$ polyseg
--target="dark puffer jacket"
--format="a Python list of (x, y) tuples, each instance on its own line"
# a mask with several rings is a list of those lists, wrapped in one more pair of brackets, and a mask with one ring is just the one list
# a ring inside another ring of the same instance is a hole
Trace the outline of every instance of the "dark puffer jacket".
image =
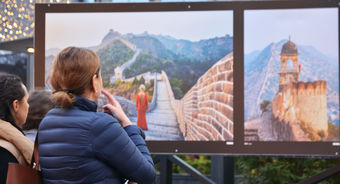
[(52, 183), (89, 183), (93, 184), (98, 183), (107, 183), (114, 184), (123, 183), (125, 178), (140, 183), (152, 183), (155, 178), (155, 172), (152, 159), (144, 141), (144, 133), (139, 127), (132, 125), (122, 128), (116, 119), (104, 113), (96, 112), (97, 104), (85, 98), (78, 97), (72, 108), (66, 111), (59, 108), (55, 108), (49, 111), (41, 123), (39, 130), (39, 153), (43, 179), (45, 184)]

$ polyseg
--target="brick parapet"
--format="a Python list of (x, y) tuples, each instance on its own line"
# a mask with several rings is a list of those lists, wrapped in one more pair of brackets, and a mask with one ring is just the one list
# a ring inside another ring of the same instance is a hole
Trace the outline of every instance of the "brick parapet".
[(233, 140), (233, 129), (234, 125), (233, 120), (233, 54), (231, 53), (217, 62), (204, 74), (199, 78), (197, 82), (185, 95), (181, 100), (174, 99), (173, 93), (169, 82), (165, 72), (162, 72), (163, 77), (166, 81), (171, 102), (172, 107), (176, 114), (180, 129), (185, 137), (186, 140)]
[(154, 82), (153, 97), (152, 101), (151, 102), (150, 104), (149, 102), (149, 107), (147, 111), (148, 112), (150, 112), (155, 109), (156, 105), (157, 105), (156, 103), (158, 94), (157, 93), (158, 89), (156, 88), (158, 88), (157, 83), (157, 72), (155, 75)]

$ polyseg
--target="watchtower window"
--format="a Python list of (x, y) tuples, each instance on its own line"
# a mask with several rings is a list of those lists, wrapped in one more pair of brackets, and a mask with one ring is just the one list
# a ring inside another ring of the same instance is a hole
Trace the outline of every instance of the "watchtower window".
[(289, 59), (286, 61), (286, 70), (293, 70), (293, 61)]

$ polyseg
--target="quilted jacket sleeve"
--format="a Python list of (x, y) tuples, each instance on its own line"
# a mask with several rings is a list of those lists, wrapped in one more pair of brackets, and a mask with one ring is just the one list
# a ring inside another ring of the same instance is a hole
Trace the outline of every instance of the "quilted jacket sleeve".
[(119, 173), (125, 178), (134, 181), (138, 182), (139, 184), (148, 183), (153, 183), (156, 174), (155, 173), (153, 162), (144, 140), (144, 134), (141, 129), (134, 125), (132, 125), (122, 128), (120, 124), (113, 118), (107, 115), (104, 115), (96, 120), (93, 125), (93, 137), (92, 148), (97, 157), (102, 160), (109, 165)]

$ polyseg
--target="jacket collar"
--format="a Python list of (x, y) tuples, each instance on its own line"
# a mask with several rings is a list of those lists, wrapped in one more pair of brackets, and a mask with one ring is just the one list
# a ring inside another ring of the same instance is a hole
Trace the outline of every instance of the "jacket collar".
[(96, 112), (97, 110), (97, 104), (94, 102), (84, 97), (78, 96), (77, 95), (76, 100), (73, 104), (73, 106), (81, 110), (88, 111)]

